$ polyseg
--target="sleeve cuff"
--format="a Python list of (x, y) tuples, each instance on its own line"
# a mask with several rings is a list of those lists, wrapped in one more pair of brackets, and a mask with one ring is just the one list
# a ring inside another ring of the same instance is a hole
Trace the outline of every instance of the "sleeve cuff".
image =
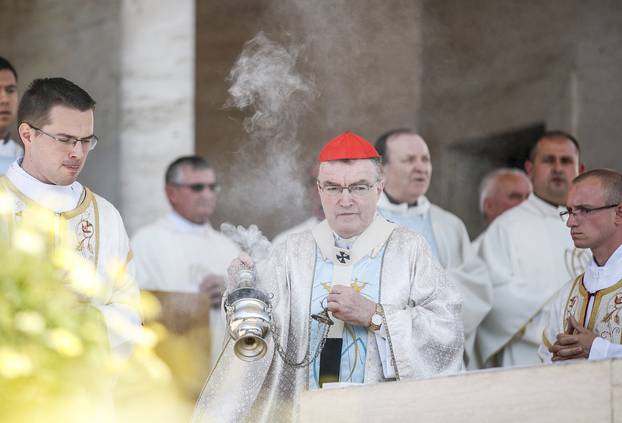
[(608, 358), (608, 353), (609, 347), (611, 343), (608, 341), (600, 337), (596, 337), (593, 342), (591, 347), (590, 352), (588, 359), (591, 360), (599, 360)]

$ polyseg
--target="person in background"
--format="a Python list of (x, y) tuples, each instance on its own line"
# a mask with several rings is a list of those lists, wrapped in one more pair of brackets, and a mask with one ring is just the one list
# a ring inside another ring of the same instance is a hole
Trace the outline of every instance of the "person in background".
[(6, 59), (0, 56), (0, 174), (4, 174), (13, 161), (24, 154), (22, 146), (17, 142), (11, 138), (10, 130), (15, 121), (17, 116), (18, 100), (18, 89), (17, 84), (18, 76), (16, 71), (12, 64)]
[[(479, 200), (480, 212), (482, 213), (486, 227), (490, 225), (497, 217), (507, 210), (518, 205), (528, 198), (532, 191), (532, 187), (531, 182), (527, 176), (522, 170), (514, 168), (498, 168), (488, 173), (482, 180), (479, 190)], [(481, 242), (485, 229), (473, 243), (473, 247), (477, 251)]]
[(582, 272), (589, 253), (576, 249), (565, 225), (558, 214), (565, 209), (566, 199), (570, 183), (583, 169), (580, 159), (579, 143), (573, 136), (561, 131), (551, 131), (543, 134), (531, 149), (525, 168), (533, 186), (533, 192), (526, 201), (502, 214), (489, 226), (481, 242), (479, 253), (488, 266), (494, 289), (493, 307), (478, 330), (477, 342), (483, 361), (489, 365), (510, 366), (539, 364), (538, 347), (540, 343), (549, 301), (568, 280), (573, 279)]
[(219, 311), (227, 268), (240, 251), (235, 243), (212, 227), (210, 220), (216, 209), (219, 187), (215, 172), (206, 159), (199, 156), (185, 156), (175, 159), (167, 168), (164, 179), (164, 190), (171, 207), (171, 212), (156, 221), (139, 229), (130, 242), (135, 255), (137, 280), (141, 289), (183, 293), (204, 292), (210, 295), (211, 302), (209, 331), (211, 335), (211, 362), (213, 366), (220, 351), (224, 334), (224, 323)]
[(577, 359), (604, 359), (622, 356), (622, 346), (620, 341), (622, 302), (622, 173), (606, 169), (595, 169), (577, 176), (572, 182), (566, 203), (566, 210), (561, 212), (576, 248), (590, 248), (593, 258), (589, 262), (584, 273), (561, 289), (552, 303), (545, 327), (539, 352), (544, 362)]
[(376, 142), (376, 148), (383, 157), (383, 169), (385, 177), (385, 185), (378, 204), (378, 210), (387, 219), (417, 232), (424, 236), (434, 254), (446, 270), (448, 279), (459, 289), (463, 299), (463, 310), (465, 342), (465, 361), (467, 368), (472, 369), (479, 367), (474, 349), (476, 329), (491, 308), (492, 288), (486, 267), (473, 249), (464, 223), (455, 215), (431, 203), (425, 195), (429, 188), (432, 172), (431, 156), (427, 145), (423, 138), (409, 129), (395, 129), (382, 134)]

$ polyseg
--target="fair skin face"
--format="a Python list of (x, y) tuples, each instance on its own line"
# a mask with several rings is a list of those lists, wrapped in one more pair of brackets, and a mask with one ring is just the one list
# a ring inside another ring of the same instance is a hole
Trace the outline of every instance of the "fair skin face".
[[(211, 169), (194, 169), (190, 166), (181, 166), (178, 171), (177, 179), (174, 184), (166, 184), (165, 191), (168, 199), (173, 208), (179, 215), (196, 224), (202, 224), (209, 223), (209, 219), (214, 212), (217, 200), (217, 193), (212, 190), (209, 186), (216, 183), (215, 172)], [(216, 307), (220, 306), (225, 281), (223, 277), (219, 275), (210, 274), (203, 278), (199, 287), (200, 291), (209, 295), (211, 307)], [(196, 191), (192, 189), (192, 185), (203, 184), (202, 190)]]
[(8, 133), (11, 125), (15, 120), (17, 112), (18, 102), (18, 97), (17, 84), (14, 74), (9, 70), (4, 69), (0, 71), (0, 138), (4, 138)]
[(330, 161), (321, 163), (318, 178), (319, 187), (336, 186), (347, 186), (355, 184), (362, 184), (373, 185), (370, 191), (363, 196), (354, 196), (347, 190), (336, 196), (330, 196), (324, 189), (319, 189), (320, 198), (329, 227), (341, 237), (348, 239), (360, 234), (372, 223), (376, 210), (376, 206), (383, 187), (383, 180), (379, 181), (374, 164), (369, 160), (353, 160), (347, 163), (339, 161)]
[(531, 192), (531, 185), (527, 177), (515, 174), (502, 174), (497, 177), (493, 184), (489, 197), (486, 198), (483, 205), (486, 224), (490, 224), (495, 219), (505, 211), (518, 205), (528, 197)]
[[(622, 204), (615, 207), (593, 211), (580, 217), (569, 215), (566, 224), (570, 229), (572, 239), (577, 248), (590, 248), (596, 263), (602, 266), (622, 243)], [(610, 205), (599, 178), (590, 177), (572, 185), (569, 191), (567, 203), (567, 208), (573, 210), (581, 208), (590, 209)]]
[[(88, 156), (88, 147), (79, 142), (72, 146), (61, 143), (34, 129), (26, 123), (21, 123), (18, 129), (20, 137), (24, 144), (25, 151), (22, 167), (29, 174), (42, 182), (57, 185), (69, 185), (76, 180), (84, 165)], [(94, 121), (93, 110), (82, 111), (58, 105), (51, 108), (46, 124), (33, 124), (49, 134), (62, 138), (71, 138), (80, 139), (92, 136)]]
[[(622, 243), (622, 204), (616, 207), (593, 211), (580, 217), (569, 215), (566, 225), (570, 228), (573, 241), (577, 248), (590, 248), (596, 263), (602, 266)], [(595, 335), (572, 318), (568, 323), (569, 329), (567, 333), (559, 334), (555, 344), (548, 349), (553, 355), (553, 361), (581, 358), (588, 358)], [(609, 205), (602, 184), (598, 178), (591, 177), (573, 184), (568, 192), (567, 209), (576, 211), (581, 208), (590, 209)]]
[[(325, 215), (330, 227), (340, 236), (347, 239), (361, 234), (372, 223), (376, 210), (376, 205), (383, 188), (383, 180), (379, 181), (375, 166), (370, 160), (354, 160), (347, 163), (336, 161), (322, 162), (319, 169), (318, 182), (321, 188), (331, 185), (348, 186), (354, 184), (362, 184), (373, 185), (371, 190), (364, 195), (360, 196), (353, 195), (347, 190), (343, 190), (338, 196), (331, 196), (324, 190), (319, 190), (321, 200)], [(353, 288), (348, 286), (334, 285), (327, 299), (327, 307), (334, 317), (352, 325), (369, 326), (371, 318), (375, 311), (375, 303), (365, 298)]]
[(538, 143), (533, 159), (525, 161), (525, 169), (532, 182), (534, 193), (540, 198), (552, 204), (559, 205), (564, 205), (566, 200), (568, 189), (573, 178), (583, 171), (583, 165), (579, 161), (579, 154), (574, 144), (566, 138), (557, 137), (555, 138), (547, 138), (541, 139)]
[[(338, 196), (329, 195), (325, 190), (319, 189), (320, 196), (326, 218), (332, 230), (342, 237), (347, 239), (361, 234), (372, 222), (375, 215), (376, 205), (383, 188), (383, 180), (379, 181), (375, 165), (369, 160), (353, 160), (347, 163), (336, 161), (323, 162), (320, 166), (318, 177), (318, 183), (322, 188), (330, 185), (349, 186), (355, 184), (362, 184), (373, 185), (371, 190), (364, 195), (354, 196), (347, 190), (343, 190)], [(327, 298), (327, 307), (334, 317), (352, 325), (367, 327), (371, 324), (371, 317), (375, 312), (376, 304), (364, 297), (350, 286), (334, 285)], [(232, 263), (233, 268), (243, 263), (250, 268), (254, 263), (248, 255), (243, 254)]]
[[(179, 170), (178, 177), (175, 183), (166, 185), (165, 190), (168, 200), (175, 211), (184, 218), (196, 224), (202, 224), (209, 223), (209, 219), (214, 212), (217, 200), (217, 193), (212, 190), (209, 186), (216, 183), (215, 172), (211, 169), (194, 169), (189, 166), (182, 166)], [(190, 185), (202, 184), (204, 188), (200, 191), (194, 191)]]
[(429, 187), (432, 169), (430, 154), (426, 143), (420, 136), (411, 134), (403, 134), (389, 138), (386, 147), (386, 159), (383, 168), (385, 179), (385, 190), (390, 197), (400, 202), (416, 203), (419, 197), (427, 192)]

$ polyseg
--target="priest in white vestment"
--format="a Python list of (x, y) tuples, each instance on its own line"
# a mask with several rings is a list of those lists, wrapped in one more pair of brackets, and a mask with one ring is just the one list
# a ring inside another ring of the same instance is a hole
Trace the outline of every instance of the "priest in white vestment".
[(574, 359), (587, 359), (591, 360), (622, 357), (622, 186), (622, 174), (611, 170), (597, 169), (585, 173), (574, 179), (568, 195), (566, 217), (574, 244), (580, 248), (589, 248), (593, 256), (588, 265), (585, 272), (569, 283), (557, 294), (550, 308), (539, 352), (544, 362)]
[[(84, 90), (63, 78), (35, 79), (24, 95), (18, 110), (19, 134), (25, 147), (24, 159), (13, 162), (5, 176), (0, 177), (0, 190), (10, 196), (14, 205), (14, 217), (19, 219), (24, 209), (34, 205), (53, 211), (60, 219), (64, 219), (75, 236), (77, 252), (94, 263), (105, 284), (102, 295), (92, 299), (92, 304), (101, 311), (107, 326), (111, 350), (122, 356), (128, 356), (132, 347), (132, 336), (141, 323), (138, 311), (139, 291), (133, 278), (134, 266), (128, 237), (119, 213), (112, 204), (80, 184), (76, 180), (97, 140), (93, 132), (95, 102)], [(115, 278), (111, 276), (110, 270), (120, 265), (126, 270)]]
[(4, 58), (0, 56), (0, 174), (5, 174), (11, 163), (23, 156), (23, 147), (10, 137), (10, 129), (15, 121), (17, 113), (18, 101), (17, 72), (10, 62)]
[[(320, 153), (321, 166), (317, 183), (326, 219), (312, 230), (289, 236), (285, 242), (275, 247), (267, 261), (257, 264), (258, 279), (257, 287), (272, 295), (273, 318), (276, 332), (267, 335), (268, 349), (264, 357), (252, 362), (242, 361), (235, 356), (230, 342), (205, 387), (196, 408), (194, 422), (289, 422), (298, 420), (299, 395), (304, 390), (321, 388), (331, 381), (342, 383), (372, 383), (458, 373), (462, 367), (463, 344), (460, 293), (447, 279), (444, 271), (422, 237), (416, 233), (387, 221), (376, 213), (376, 204), (383, 187), (383, 181), (378, 152), (369, 143), (353, 133), (347, 132), (328, 143)], [(335, 324), (331, 327), (323, 344), (325, 325), (310, 316), (321, 312), (326, 306)], [(280, 347), (275, 351), (275, 338)]]
[(469, 369), (479, 368), (474, 349), (476, 329), (490, 309), (492, 300), (492, 288), (486, 266), (473, 249), (464, 223), (455, 215), (431, 203), (425, 195), (429, 187), (432, 169), (430, 154), (426, 143), (420, 136), (408, 129), (398, 129), (387, 132), (378, 138), (376, 148), (383, 157), (385, 187), (378, 204), (379, 212), (388, 220), (413, 230), (424, 236), (433, 252), (447, 272), (447, 277), (461, 292), (463, 299), (463, 315), (465, 339), (465, 361)]
[[(527, 199), (533, 190), (531, 182), (527, 176), (522, 170), (514, 168), (498, 168), (486, 174), (480, 183), (479, 194), (479, 205), (484, 221), (485, 227), (487, 227), (499, 216), (506, 211), (518, 205)], [(478, 251), (485, 232), (485, 228), (476, 239), (472, 242), (473, 250)]]
[(489, 267), (494, 288), (493, 304), (492, 309), (478, 330), (478, 347), (483, 361), (489, 365), (511, 366), (540, 364), (537, 352), (541, 339), (547, 303), (567, 281), (574, 278), (583, 271), (589, 252), (575, 248), (569, 233), (559, 215), (563, 208), (570, 182), (582, 169), (579, 159), (579, 145), (571, 135), (558, 131), (553, 131), (544, 134), (533, 147), (525, 167), (533, 185), (534, 192), (526, 201), (502, 214), (487, 229), (481, 244), (480, 254)]
[(167, 168), (165, 179), (165, 192), (172, 209), (168, 214), (155, 222), (141, 228), (132, 238), (131, 242), (135, 257), (137, 270), (137, 281), (142, 289), (158, 291), (191, 293), (206, 292), (210, 294), (213, 307), (210, 311), (211, 363), (213, 364), (222, 347), (224, 335), (224, 324), (219, 308), (224, 288), (224, 279), (229, 264), (241, 251), (235, 243), (211, 226), (210, 219), (215, 210), (219, 188), (214, 170), (204, 158), (197, 156), (183, 156), (173, 161)]

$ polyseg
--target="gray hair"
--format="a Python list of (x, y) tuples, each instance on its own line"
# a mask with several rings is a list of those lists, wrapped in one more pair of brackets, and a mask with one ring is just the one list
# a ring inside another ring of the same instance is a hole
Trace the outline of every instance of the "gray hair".
[(357, 160), (369, 160), (374, 166), (374, 168), (376, 172), (377, 180), (381, 180), (383, 177), (382, 163), (382, 159), (374, 157), (375, 158), (361, 159), (344, 159), (334, 160), (336, 161), (348, 164), (352, 163)]
[(479, 187), (479, 204), (480, 212), (484, 213), (484, 204), (485, 200), (493, 195), (495, 191), (498, 178), (507, 175), (514, 175), (524, 177), (528, 182), (531, 189), (531, 182), (525, 173), (522, 169), (505, 167), (496, 169), (486, 174), (482, 180)]

